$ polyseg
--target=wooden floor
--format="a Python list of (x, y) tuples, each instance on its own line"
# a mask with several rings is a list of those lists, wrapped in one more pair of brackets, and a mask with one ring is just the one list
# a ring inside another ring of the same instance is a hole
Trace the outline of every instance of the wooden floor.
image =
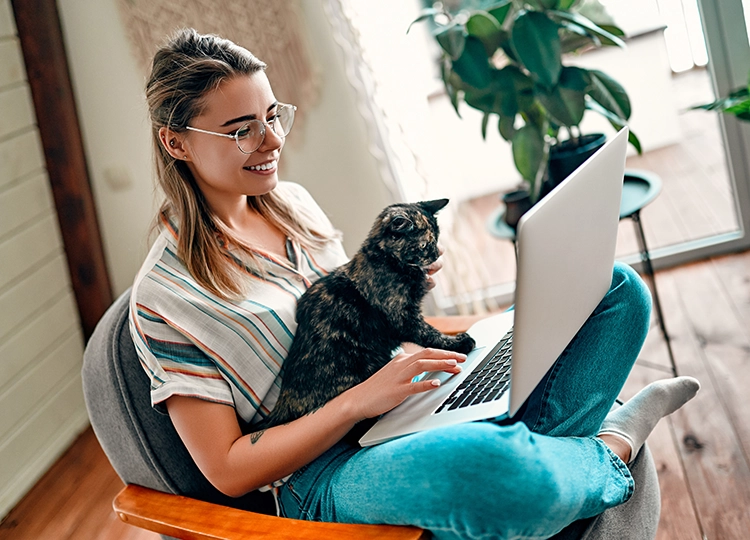
[[(699, 378), (703, 387), (698, 396), (684, 408), (659, 424), (649, 440), (657, 465), (662, 493), (662, 512), (658, 538), (662, 540), (746, 540), (750, 534), (750, 409), (747, 405), (747, 388), (750, 381), (750, 252), (746, 252), (657, 273), (658, 287), (680, 374), (688, 374)], [(155, 540), (158, 536), (120, 523), (111, 510), (111, 501), (122, 485), (107, 462), (92, 433), (88, 430), (0, 525), (0, 539), (57, 539)], [(658, 328), (653, 325), (639, 361), (659, 367), (636, 366), (624, 390), (623, 397), (627, 398), (649, 381), (668, 376), (668, 355)]]

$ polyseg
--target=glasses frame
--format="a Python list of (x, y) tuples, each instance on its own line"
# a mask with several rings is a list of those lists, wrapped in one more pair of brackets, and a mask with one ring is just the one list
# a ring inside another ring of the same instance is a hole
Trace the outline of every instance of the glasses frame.
[[(266, 134), (266, 127), (269, 123), (265, 120), (254, 119), (244, 123), (236, 130), (234, 135), (215, 132), (201, 129), (190, 126), (185, 126), (186, 130), (223, 137), (226, 138), (234, 139), (239, 150), (244, 154), (249, 155), (257, 151), (264, 143)], [(258, 122), (261, 126), (260, 130), (261, 136), (260, 142), (254, 150), (247, 152), (240, 147), (240, 140), (238, 134), (245, 126), (249, 125), (254, 122)], [(292, 117), (292, 126), (294, 121), (294, 115), (297, 109), (295, 105), (280, 103), (277, 106), (277, 116), (282, 108), (291, 108), (293, 116)], [(276, 135), (284, 139), (289, 132), (283, 135), (278, 134), (272, 124), (270, 127)]]

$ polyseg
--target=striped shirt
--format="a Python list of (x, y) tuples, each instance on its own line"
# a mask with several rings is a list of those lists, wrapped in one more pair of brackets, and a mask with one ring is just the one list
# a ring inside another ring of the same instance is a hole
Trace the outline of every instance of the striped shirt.
[[(165, 413), (164, 401), (174, 395), (189, 396), (232, 406), (246, 428), (266, 416), (277, 400), (280, 386), (279, 373), (296, 329), (295, 312), (297, 300), (313, 282), (347, 260), (340, 240), (332, 240), (319, 250), (308, 250), (294, 241), (287, 240), (288, 260), (256, 250), (256, 254), (266, 274), (262, 277), (246, 271), (250, 287), (246, 298), (238, 301), (228, 301), (209, 292), (194, 279), (177, 255), (177, 232), (173, 224), (166, 223), (150, 251), (134, 282), (130, 303), (130, 331), (143, 367), (150, 377), (152, 406)], [(295, 205), (317, 220), (323, 227), (333, 229), (327, 218), (306, 190), (299, 185), (284, 182), (278, 185)]]

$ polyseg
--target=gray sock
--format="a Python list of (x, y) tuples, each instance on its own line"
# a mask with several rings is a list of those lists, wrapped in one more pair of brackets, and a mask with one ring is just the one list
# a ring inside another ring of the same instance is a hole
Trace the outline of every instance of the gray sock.
[(626, 441), (631, 447), (630, 463), (632, 462), (648, 436), (661, 418), (670, 414), (677, 410), (694, 397), (700, 388), (699, 382), (691, 377), (679, 377), (657, 381), (648, 385), (621, 407), (609, 413), (605, 419), (598, 435), (607, 434), (615, 435)]

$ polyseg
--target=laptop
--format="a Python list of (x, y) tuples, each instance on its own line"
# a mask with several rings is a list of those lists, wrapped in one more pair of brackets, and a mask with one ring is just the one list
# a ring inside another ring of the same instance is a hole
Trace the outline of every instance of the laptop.
[(514, 309), (481, 320), (469, 329), (469, 333), (476, 341), (476, 348), (469, 353), (460, 374), (437, 372), (424, 374), (424, 379), (439, 379), (442, 385), (435, 390), (411, 396), (379, 419), (359, 441), (361, 446), (369, 446), (428, 429), (484, 419), (501, 419), (513, 417), (602, 299), (610, 287), (614, 262), (628, 135), (625, 127), (520, 219), (516, 234), (517, 274)]

